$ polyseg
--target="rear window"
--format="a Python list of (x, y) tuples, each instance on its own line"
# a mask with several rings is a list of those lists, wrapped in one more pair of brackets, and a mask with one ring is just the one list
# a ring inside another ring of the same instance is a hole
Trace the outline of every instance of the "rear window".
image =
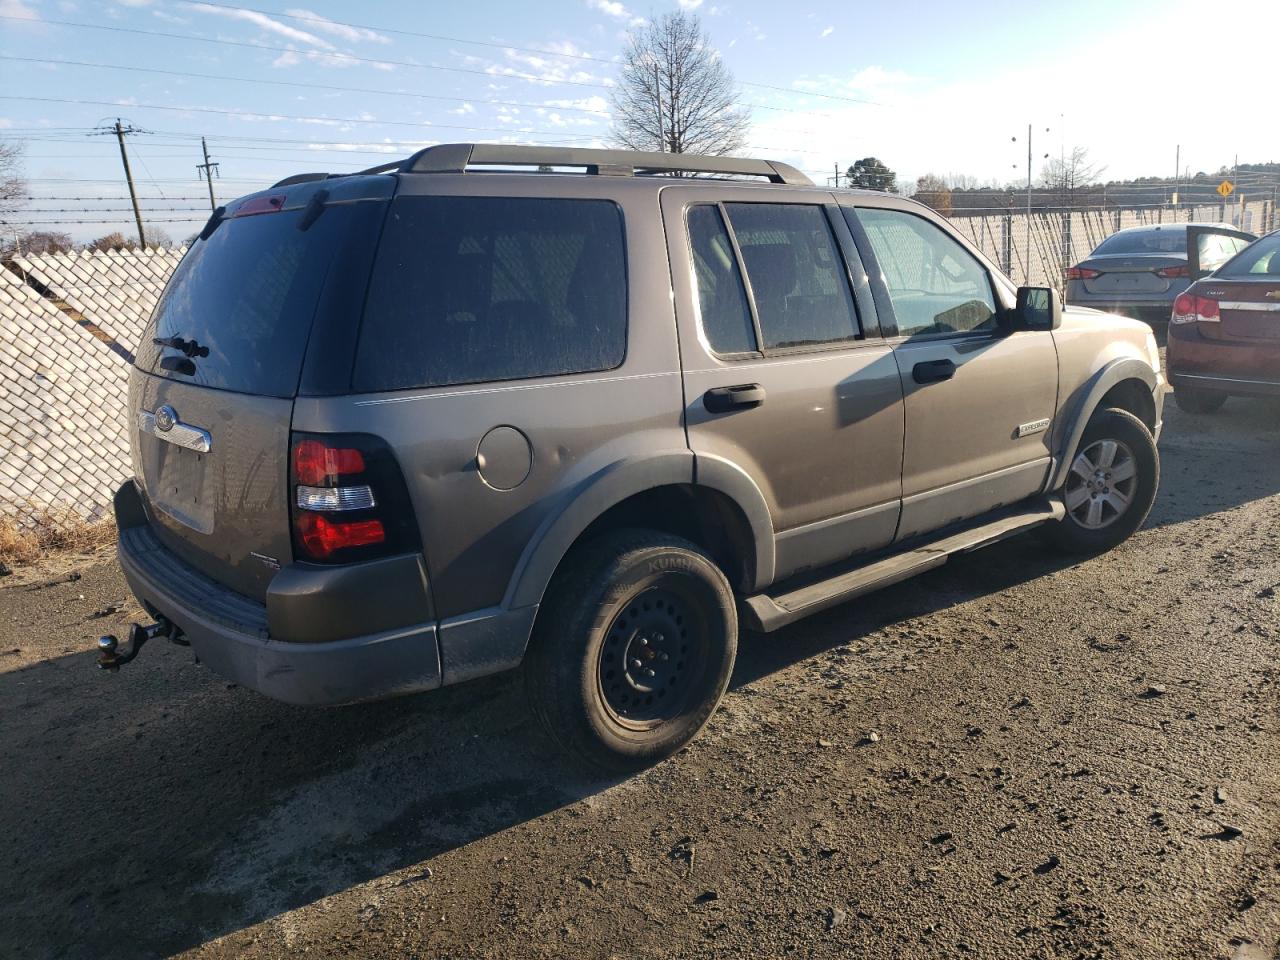
[(1280, 281), (1280, 233), (1276, 233), (1254, 242), (1215, 272), (1215, 276), (1221, 278), (1246, 278), (1273, 277)]
[(366, 392), (550, 376), (613, 369), (622, 363), (626, 349), (627, 291), (622, 213), (611, 200), (412, 196), (393, 201), (374, 268), (355, 361), (353, 389)]
[(1093, 251), (1093, 255), (1108, 254), (1149, 254), (1174, 253), (1186, 255), (1187, 249), (1187, 237), (1185, 229), (1174, 228), (1145, 230), (1115, 234), (1105, 240)]
[[(350, 240), (356, 222), (363, 224), (369, 219), (349, 206), (333, 205), (306, 230), (299, 230), (301, 209), (225, 220), (206, 240), (197, 240), (177, 267), (138, 346), (136, 364), (141, 369), (168, 378), (237, 392), (284, 397), (295, 395), (319, 296), (342, 245)], [(171, 367), (187, 358), (181, 349), (155, 344), (154, 339), (194, 340), (200, 353), (189, 358), (195, 372), (186, 374)], [(161, 365), (167, 357), (170, 368)]]

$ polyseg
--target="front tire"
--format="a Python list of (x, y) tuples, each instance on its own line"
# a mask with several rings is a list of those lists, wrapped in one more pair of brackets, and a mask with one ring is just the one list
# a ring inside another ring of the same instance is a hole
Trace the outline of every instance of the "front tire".
[(1175, 389), (1174, 398), (1179, 409), (1189, 413), (1198, 414), (1210, 414), (1219, 410), (1227, 400), (1227, 394), (1220, 391), (1208, 390), (1180, 386)]
[(616, 531), (573, 551), (555, 577), (544, 602), (524, 668), (525, 688), (534, 714), (559, 745), (596, 768), (619, 772), (647, 766), (679, 750), (699, 732), (715, 710), (729, 682), (737, 650), (737, 620), (733, 594), (722, 571), (700, 548), (684, 539), (649, 531)]
[(1154, 438), (1143, 422), (1127, 411), (1115, 407), (1098, 411), (1091, 417), (1073, 457), (1069, 474), (1062, 491), (1066, 514), (1061, 522), (1049, 525), (1046, 533), (1057, 547), (1072, 554), (1090, 554), (1103, 552), (1121, 543), (1138, 530), (1152, 507), (1159, 481), (1159, 455)]

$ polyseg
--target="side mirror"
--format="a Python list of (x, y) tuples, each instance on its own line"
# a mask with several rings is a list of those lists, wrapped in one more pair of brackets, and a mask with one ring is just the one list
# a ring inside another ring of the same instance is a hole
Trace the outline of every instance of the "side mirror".
[(1062, 304), (1057, 291), (1051, 287), (1030, 287), (1024, 286), (1017, 289), (1017, 304), (1012, 318), (1011, 331), (1047, 331), (1059, 328), (1062, 316)]

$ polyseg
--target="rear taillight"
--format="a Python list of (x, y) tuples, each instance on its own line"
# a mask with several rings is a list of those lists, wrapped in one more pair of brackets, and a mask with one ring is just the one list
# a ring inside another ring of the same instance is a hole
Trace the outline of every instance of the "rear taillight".
[(297, 559), (336, 563), (354, 562), (417, 549), (419, 536), (400, 468), (383, 440), (369, 435), (294, 434), (291, 449), (290, 505), (293, 516), (294, 549)]
[(1189, 267), (1185, 265), (1168, 266), (1154, 271), (1155, 275), (1164, 279), (1189, 278)]
[(1219, 302), (1215, 300), (1194, 295), (1190, 293), (1182, 293), (1175, 299), (1170, 322), (1174, 324), (1181, 324), (1199, 322), (1220, 322)]
[(1067, 280), (1074, 280), (1093, 279), (1102, 275), (1099, 271), (1088, 268), (1074, 267), (1066, 269), (1065, 276)]

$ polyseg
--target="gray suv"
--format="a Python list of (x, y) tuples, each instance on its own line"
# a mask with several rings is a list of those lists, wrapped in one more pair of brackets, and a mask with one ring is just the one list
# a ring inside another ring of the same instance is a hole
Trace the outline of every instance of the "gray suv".
[(947, 558), (1039, 525), (1060, 548), (1084, 553), (1109, 549), (1139, 528), (1155, 497), (1164, 382), (1151, 329), (1137, 321), (1063, 308), (1050, 288), (1017, 288), (929, 207), (886, 194), (822, 189), (779, 162), (607, 151), (461, 144), (430, 147), (401, 162), (348, 176), (298, 175), (216, 211), (173, 275), (140, 346), (130, 383), (134, 476), (116, 494), (120, 563), (153, 623), (135, 625), (128, 643), (102, 639), (100, 664), (118, 668), (153, 636), (190, 644), (201, 661), (236, 683), (295, 704), (339, 704), (431, 689), (522, 666), (532, 708), (558, 743), (598, 766), (619, 769), (654, 761), (690, 741), (715, 709), (731, 676), (739, 627), (765, 632), (946, 562)]

